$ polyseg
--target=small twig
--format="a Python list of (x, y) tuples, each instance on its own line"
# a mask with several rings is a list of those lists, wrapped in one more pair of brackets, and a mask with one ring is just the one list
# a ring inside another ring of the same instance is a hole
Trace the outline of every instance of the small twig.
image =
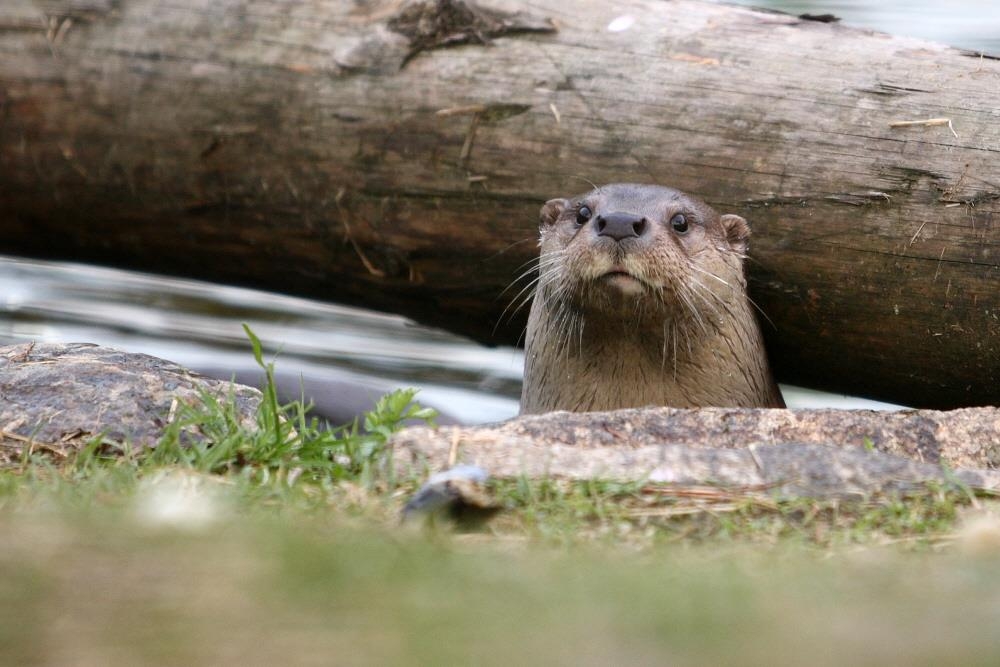
[(15, 353), (8, 357), (8, 361), (15, 363), (22, 363), (26, 361), (35, 347), (35, 341), (29, 341), (26, 345), (25, 349)]
[(709, 512), (730, 512), (737, 511), (743, 508), (743, 504), (739, 503), (729, 503), (725, 504), (699, 505), (692, 505), (673, 507), (638, 509), (627, 511), (626, 513), (629, 517), (638, 518), (642, 517), (651, 518), (669, 518)]
[(463, 146), (460, 153), (459, 160), (460, 164), (465, 164), (470, 156), (474, 138), (477, 130), (480, 115), (477, 113), (472, 117)]
[[(27, 444), (29, 448), (28, 459), (36, 449), (47, 452), (60, 458), (64, 458), (68, 455), (58, 445), (54, 444), (39, 442), (30, 437), (22, 436), (16, 433), (0, 430), (0, 439), (8, 439)], [(16, 445), (0, 442), (0, 446), (23, 449), (23, 445)]]
[[(937, 265), (935, 275), (931, 282), (935, 282), (939, 276), (941, 268), (941, 264), (943, 260), (943, 256), (947, 247), (943, 247)], [(918, 455), (922, 454), (918, 450)]]
[(385, 272), (374, 266), (364, 253), (358, 244), (351, 235), (350, 229), (346, 221), (344, 221), (345, 231), (345, 235), (355, 251), (364, 266), (368, 272), (376, 277), (381, 278), (385, 277)]
[(59, 440), (59, 442), (64, 444), (81, 436), (84, 435), (84, 431), (80, 429), (78, 429), (65, 433)]
[(908, 245), (908, 247), (912, 246), (915, 241), (926, 224), (926, 219), (920, 225), (915, 233), (912, 237)]
[(930, 118), (932, 119), (901, 121), (894, 121), (889, 123), (889, 128), (896, 128), (920, 126), (928, 127), (931, 126), (947, 126), (956, 139), (958, 137), (957, 133), (954, 129), (951, 118)]
[(487, 106), (480, 104), (473, 105), (454, 107), (441, 109), (435, 112), (435, 115), (441, 117), (447, 117), (457, 115), (461, 115), (478, 114), (487, 110)]
[(879, 544), (884, 546), (917, 542), (951, 543), (957, 541), (959, 535), (952, 533), (948, 534), (934, 535), (914, 535), (897, 538), (880, 539)]
[(646, 495), (656, 495), (669, 497), (702, 499), (716, 502), (737, 499), (749, 499), (762, 504), (773, 504), (766, 498), (757, 494), (785, 485), (787, 479), (761, 484), (725, 488), (710, 486), (702, 486), (646, 485), (640, 489), (640, 493)]
[(448, 467), (450, 468), (456, 465), (460, 440), (460, 431), (456, 430), (454, 433), (451, 444), (448, 457)]
[(377, 268), (369, 260), (353, 237), (350, 226), (348, 222), (348, 212), (342, 205), (342, 201), (346, 193), (343, 187), (337, 193), (334, 199), (335, 204), (341, 217), (341, 221), (344, 227), (344, 237), (352, 246), (364, 266), (369, 273), (379, 278), (385, 277), (385, 272)]
[(167, 417), (167, 423), (174, 423), (176, 415), (179, 404), (178, 398), (174, 397), (171, 402)]
[(889, 128), (894, 128), (916, 126), (933, 126), (946, 125), (952, 122), (947, 118), (935, 118), (931, 119), (906, 121), (894, 121), (889, 123)]
[(756, 444), (750, 444), (747, 448), (756, 467), (759, 472), (764, 476), (765, 471), (762, 463), (757, 455), (756, 450)]
[(29, 443), (34, 442), (32, 438), (15, 433), (10, 432), (0, 429), (0, 438), (4, 438), (13, 440), (21, 442)]
[(970, 202), (956, 201), (952, 198), (958, 191), (964, 183), (969, 171), (970, 165), (967, 163), (964, 168), (962, 174), (955, 184), (949, 187), (943, 191), (939, 201), (946, 202), (944, 207), (951, 207)]
[(549, 103), (549, 107), (556, 121), (557, 125), (561, 125), (561, 117), (560, 113), (558, 109), (554, 103)]
[(73, 22), (72, 18), (66, 17), (60, 24), (52, 40), (53, 45), (60, 45), (69, 29), (73, 26)]

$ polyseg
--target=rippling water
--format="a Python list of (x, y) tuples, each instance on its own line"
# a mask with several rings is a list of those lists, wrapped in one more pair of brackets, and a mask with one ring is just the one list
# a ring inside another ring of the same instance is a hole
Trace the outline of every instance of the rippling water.
[[(479, 423), (506, 419), (516, 414), (523, 366), (523, 352), (512, 348), (486, 348), (449, 333), (416, 325), (404, 318), (259, 291), (76, 264), (30, 261), (0, 256), (0, 344), (29, 341), (50, 342), (91, 342), (162, 357), (211, 376), (259, 386), (263, 376), (255, 364), (241, 324), (247, 323), (276, 358), (277, 380), (286, 400), (305, 393), (321, 414), (338, 423), (347, 422), (385, 392), (402, 386), (420, 387), (420, 401), (442, 412), (441, 422)], [(884, 404), (782, 386), (790, 407), (891, 407)]]
[(869, 0), (798, 1), (792, 0), (726, 0), (731, 3), (779, 10), (794, 14), (834, 14), (846, 25), (870, 28), (898, 35), (916, 37), (1000, 56), (1000, 3), (995, 0), (883, 0), (876, 2)]
[(259, 386), (262, 377), (254, 362), (241, 325), (247, 323), (275, 355), (279, 384), (285, 397), (296, 397), (304, 390), (322, 414), (341, 423), (369, 406), (382, 393), (405, 385), (421, 388), (420, 401), (441, 411), (444, 421), (478, 422), (500, 420), (516, 414), (523, 363), (521, 351), (510, 348), (485, 348), (450, 334), (415, 325), (403, 318), (259, 291), (74, 264), (30, 261), (0, 257), (0, 344), (33, 340), (43, 342), (93, 342), (166, 358), (208, 375)]

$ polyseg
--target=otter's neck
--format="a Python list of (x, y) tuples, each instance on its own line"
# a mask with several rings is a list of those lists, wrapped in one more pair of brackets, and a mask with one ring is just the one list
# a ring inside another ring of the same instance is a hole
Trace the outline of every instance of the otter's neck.
[(618, 320), (554, 313), (540, 300), (533, 303), (527, 331), (524, 387), (521, 402), (522, 415), (556, 410), (595, 411), (651, 406), (693, 407), (710, 406), (780, 406), (782, 402), (771, 377), (758, 327), (746, 299), (738, 299), (730, 303), (724, 318), (715, 320), (671, 319)]

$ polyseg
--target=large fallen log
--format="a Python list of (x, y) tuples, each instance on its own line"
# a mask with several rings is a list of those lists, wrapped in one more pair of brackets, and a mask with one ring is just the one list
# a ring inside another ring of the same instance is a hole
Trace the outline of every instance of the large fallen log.
[(906, 493), (937, 485), (957, 484), (992, 492), (1000, 492), (1000, 411), (992, 407), (945, 412), (931, 411), (884, 412), (853, 410), (678, 409), (662, 408), (594, 413), (556, 413), (523, 417), (492, 426), (409, 428), (395, 435), (390, 442), (396, 471), (403, 476), (445, 470), (459, 464), (478, 467), (494, 477), (566, 480), (605, 480), (662, 485), (665, 493), (683, 491), (683, 487), (707, 486), (738, 495), (777, 495), (783, 497), (862, 497), (884, 493)]
[(775, 325), (765, 326), (777, 374), (783, 380), (930, 407), (990, 404), (1000, 401), (1000, 305), (997, 213), (1000, 196), (1000, 126), (995, 115), (999, 60), (921, 41), (772, 13), (690, 1), (627, 0), (620, 3), (491, 0), (489, 5), (520, 14), (501, 14), (461, 0), (402, 2), (208, 0), (7, 0), (0, 16), (0, 251), (102, 262), (257, 286), (392, 310), (493, 343), (518, 339), (523, 313), (492, 334), (509, 299), (497, 297), (533, 253), (538, 204), (549, 197), (586, 190), (586, 180), (662, 182), (696, 193), (723, 211), (741, 213), (753, 223), (751, 294)]

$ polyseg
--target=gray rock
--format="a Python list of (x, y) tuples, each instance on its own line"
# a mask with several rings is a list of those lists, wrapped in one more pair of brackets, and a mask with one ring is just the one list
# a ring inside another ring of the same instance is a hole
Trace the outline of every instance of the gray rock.
[(598, 413), (553, 413), (519, 418), (498, 424), (475, 427), (408, 428), (393, 436), (394, 462), (399, 473), (443, 469), (453, 462), (479, 466), (492, 476), (570, 479), (605, 479), (679, 485), (716, 485), (781, 496), (840, 497), (916, 490), (925, 485), (959, 483), (975, 489), (1000, 490), (996, 451), (1000, 445), (1000, 409), (986, 408), (940, 411), (797, 410), (708, 408), (693, 410), (650, 408)]
[(242, 418), (251, 425), (262, 395), (256, 389), (204, 377), (165, 360), (143, 354), (130, 353), (91, 344), (27, 344), (0, 347), (0, 462), (19, 456), (21, 448), (30, 442), (34, 450), (61, 453), (101, 436), (109, 441), (143, 447), (154, 445), (161, 437), (176, 401), (194, 402), (199, 400), (199, 391), (206, 391), (221, 397), (232, 393)]

